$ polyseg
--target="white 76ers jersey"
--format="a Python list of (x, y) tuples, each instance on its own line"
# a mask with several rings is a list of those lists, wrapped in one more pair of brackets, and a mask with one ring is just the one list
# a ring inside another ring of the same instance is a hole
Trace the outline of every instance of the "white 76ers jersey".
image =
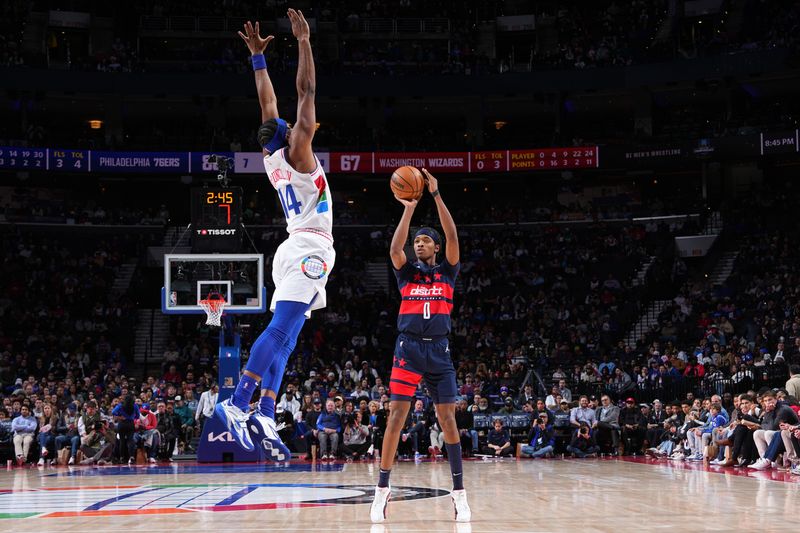
[(264, 156), (264, 166), (270, 182), (277, 192), (287, 221), (287, 230), (290, 234), (298, 230), (314, 230), (322, 232), (330, 236), (332, 231), (332, 197), (324, 171), (315, 155), (317, 165), (314, 171), (308, 174), (300, 173), (290, 166), (286, 159), (285, 153), (289, 147), (285, 147), (268, 156)]

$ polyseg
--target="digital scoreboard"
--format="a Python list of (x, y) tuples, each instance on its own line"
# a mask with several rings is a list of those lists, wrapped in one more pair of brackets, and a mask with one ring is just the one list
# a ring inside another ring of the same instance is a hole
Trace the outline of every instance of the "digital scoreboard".
[(243, 194), (241, 187), (217, 187), (213, 188), (198, 188), (192, 189), (191, 203), (192, 239), (192, 252), (197, 253), (236, 253), (240, 251), (242, 240), (242, 226), (241, 222)]

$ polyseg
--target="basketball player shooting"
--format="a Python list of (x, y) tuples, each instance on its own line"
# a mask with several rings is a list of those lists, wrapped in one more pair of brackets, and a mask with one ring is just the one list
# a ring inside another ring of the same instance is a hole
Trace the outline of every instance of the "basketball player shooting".
[[(261, 111), (261, 125), (258, 130), (258, 140), (263, 149), (265, 171), (270, 182), (277, 192), (285, 215), (289, 236), (278, 248), (273, 259), (272, 275), (275, 288), (270, 307), (273, 316), (268, 326), (253, 344), (245, 370), (232, 397), (216, 406), (215, 415), (225, 423), (236, 442), (248, 451), (255, 449), (256, 443), (262, 446), (268, 459), (282, 461), (291, 458), (290, 452), (278, 436), (275, 420), (275, 401), (289, 355), (293, 350), (305, 320), (313, 310), (324, 308), (326, 304), (326, 282), (336, 259), (333, 245), (331, 195), (325, 174), (312, 150), (312, 141), (315, 131), (315, 70), (310, 42), (309, 25), (301, 12), (289, 8), (288, 15), (294, 36), (298, 41), (299, 57), (296, 84), (298, 98), (296, 123), (293, 128), (278, 115), (277, 99), (268, 74), (264, 51), (274, 36), (260, 37), (258, 21), (254, 26), (248, 21), (239, 34), (250, 50)], [(257, 408), (249, 414), (249, 403), (260, 381), (261, 395)]]
[(399, 335), (396, 342), (390, 380), (391, 404), (381, 452), (380, 477), (370, 512), (371, 520), (376, 523), (385, 521), (390, 493), (389, 479), (401, 431), (406, 419), (418, 383), (423, 379), (436, 407), (438, 422), (443, 431), (453, 482), (452, 496), (454, 503), (456, 521), (469, 523), (471, 514), (463, 484), (460, 438), (455, 419), (456, 376), (449, 348), (448, 335), (451, 329), (451, 312), (456, 278), (460, 268), (458, 238), (455, 223), (440, 194), (437, 179), (423, 168), (428, 190), (434, 199), (446, 240), (444, 260), (437, 265), (435, 256), (441, 249), (441, 239), (436, 229), (425, 227), (415, 233), (413, 244), (416, 261), (410, 264), (403, 248), (409, 232), (410, 222), (418, 201), (397, 198), (405, 207), (390, 246), (390, 256), (402, 298), (398, 318)]

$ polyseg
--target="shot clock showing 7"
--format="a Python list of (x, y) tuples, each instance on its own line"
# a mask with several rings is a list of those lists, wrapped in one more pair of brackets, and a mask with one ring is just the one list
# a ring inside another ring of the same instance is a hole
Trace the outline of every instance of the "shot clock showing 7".
[(207, 191), (205, 203), (209, 205), (216, 205), (226, 210), (226, 224), (231, 225), (231, 207), (234, 202), (234, 195), (232, 191)]
[(243, 192), (240, 187), (214, 188), (196, 188), (192, 190), (191, 212), (192, 216), (192, 246), (194, 251), (201, 252), (236, 252), (240, 246), (241, 240), (241, 221)]

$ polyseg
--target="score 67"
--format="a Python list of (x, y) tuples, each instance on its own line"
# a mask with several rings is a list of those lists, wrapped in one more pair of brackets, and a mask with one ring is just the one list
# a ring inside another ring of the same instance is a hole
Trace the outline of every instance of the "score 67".
[(361, 155), (355, 154), (349, 155), (340, 155), (340, 169), (345, 172), (350, 171), (358, 171), (361, 158)]

